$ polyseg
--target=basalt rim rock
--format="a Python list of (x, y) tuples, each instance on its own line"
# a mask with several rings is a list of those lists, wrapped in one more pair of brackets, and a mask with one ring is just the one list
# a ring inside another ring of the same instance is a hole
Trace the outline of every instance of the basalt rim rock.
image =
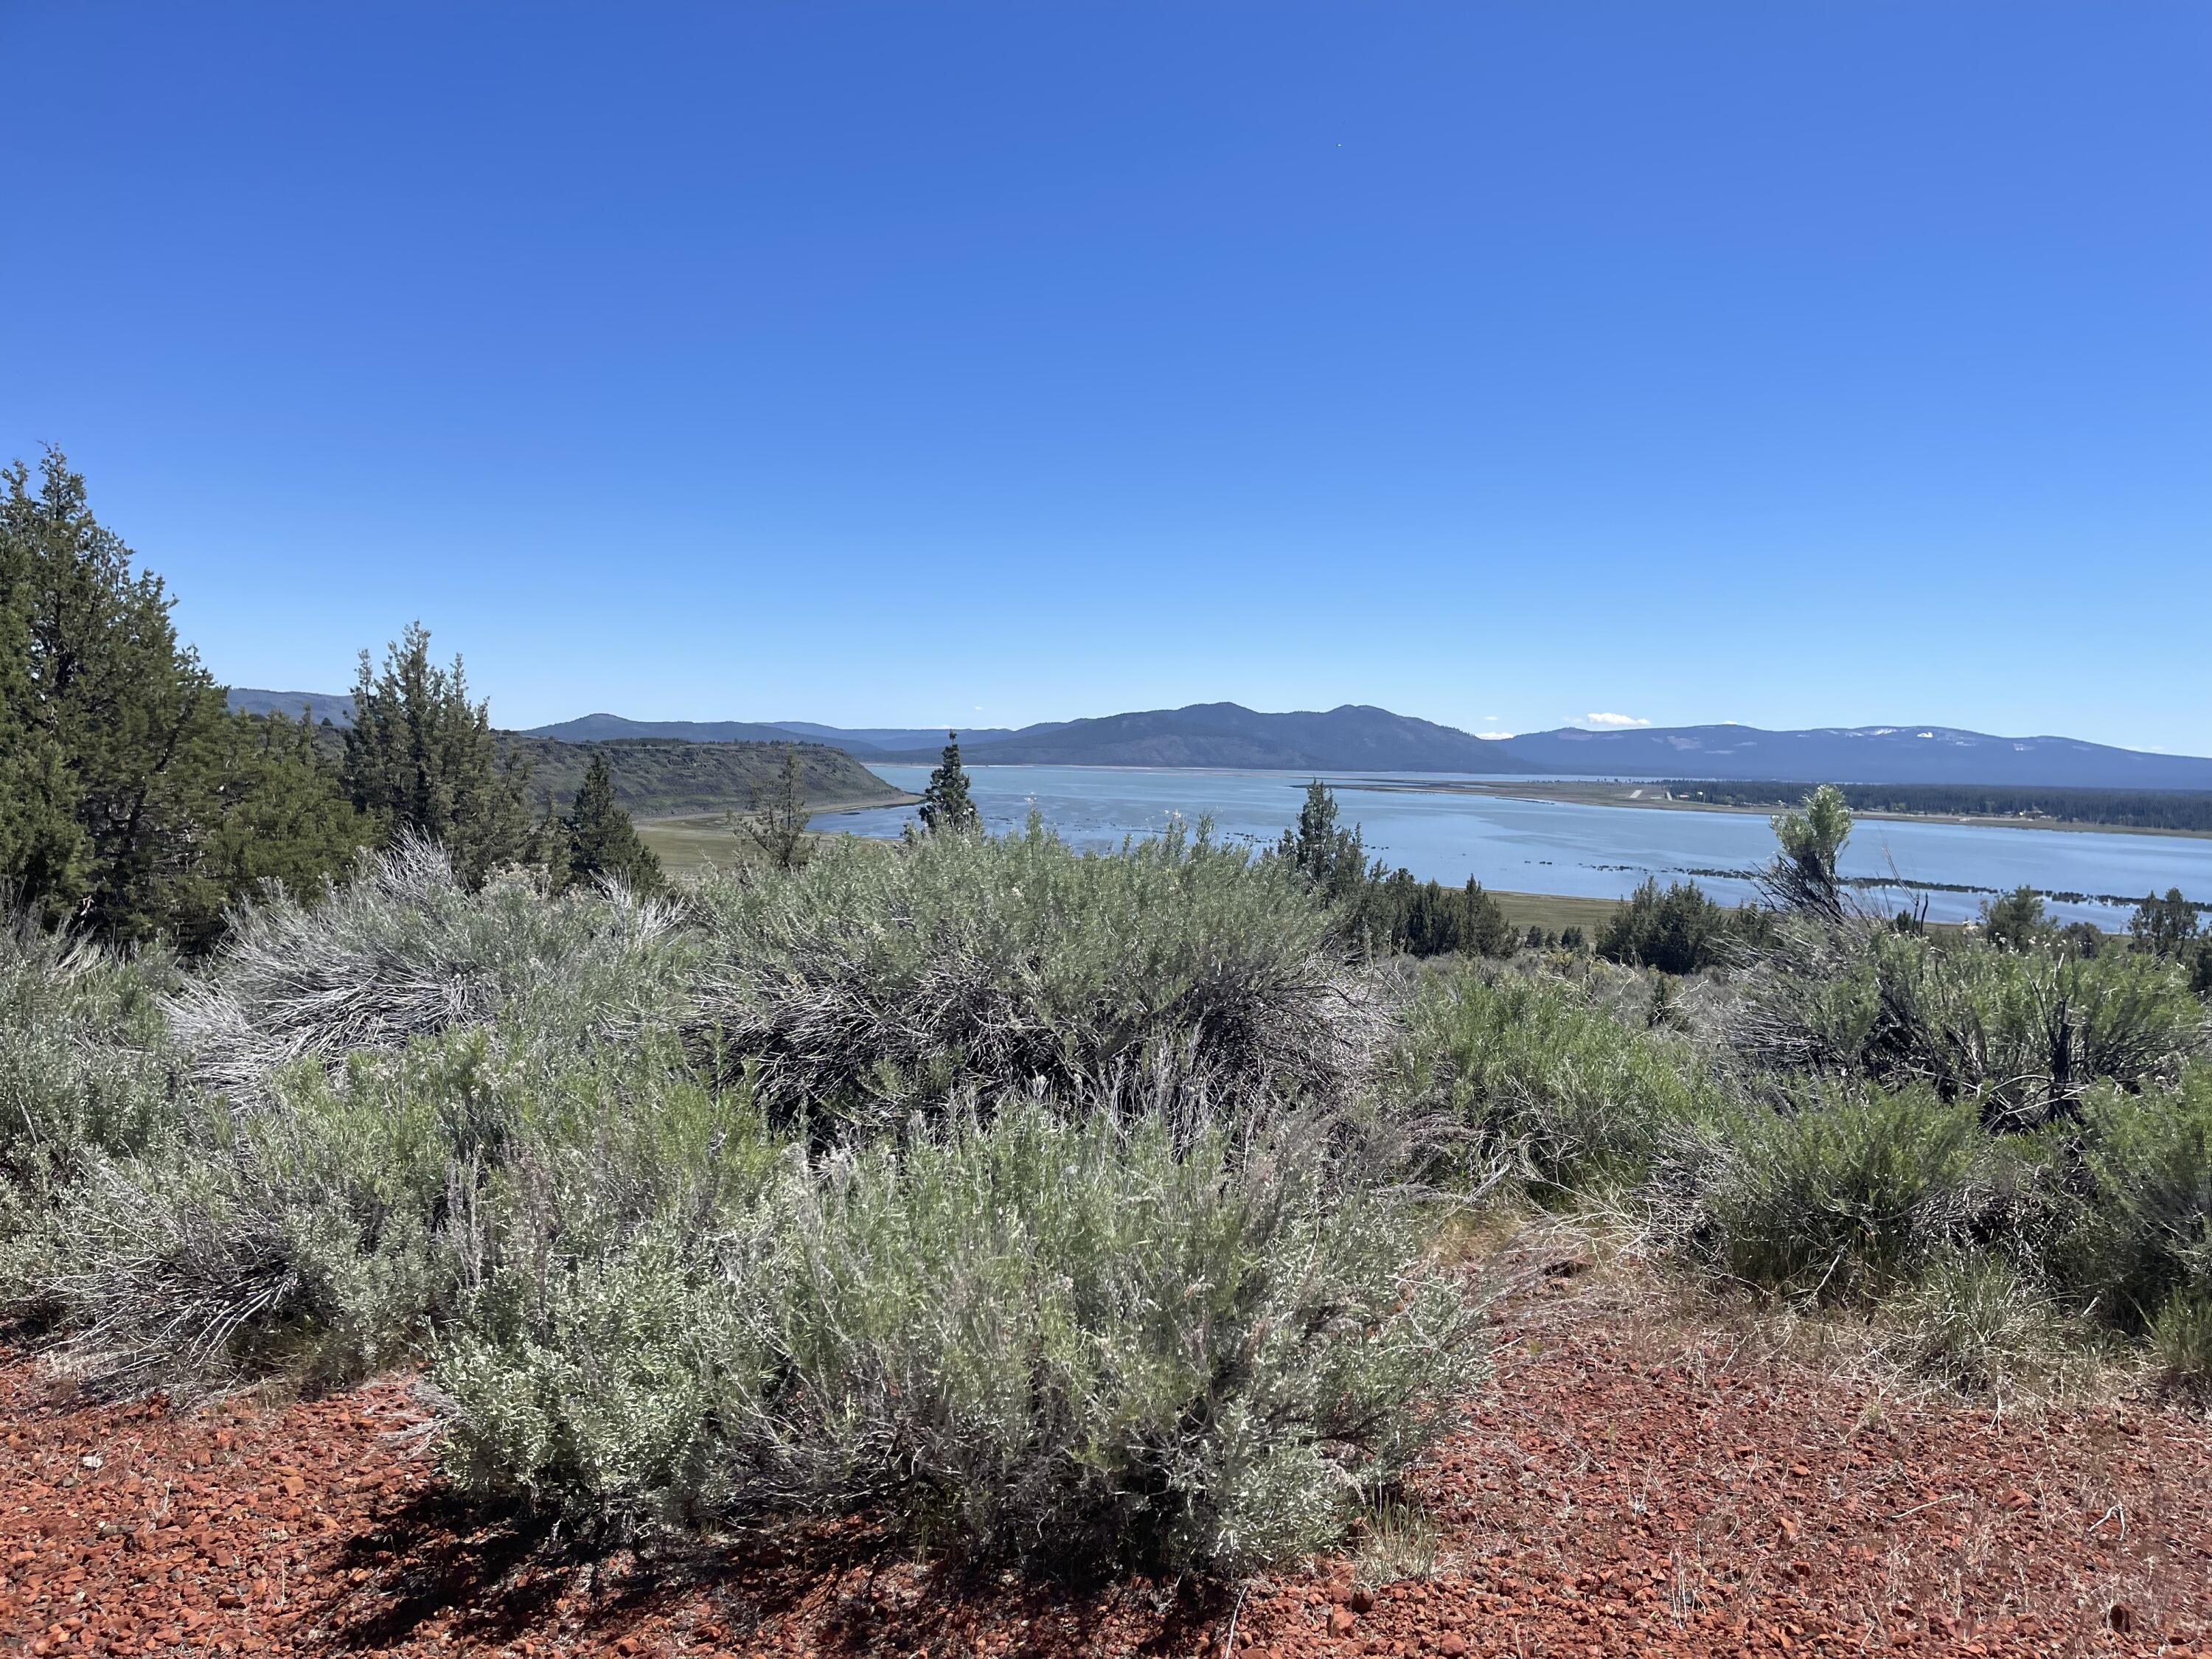
[(1138, 1582), (1090, 1595), (915, 1561), (858, 1522), (790, 1528), (659, 1556), (580, 1559), (453, 1504), (421, 1451), (422, 1407), (402, 1381), (264, 1409), (236, 1399), (199, 1411), (79, 1401), (21, 1355), (0, 1364), (0, 1635), (33, 1653), (611, 1656), (746, 1654), (1217, 1654), (1228, 1635), (1249, 1659), (1310, 1655), (2170, 1653), (2206, 1650), (2212, 1606), (2212, 1425), (2180, 1410), (2131, 1404), (2017, 1414), (1935, 1398), (1907, 1399), (1639, 1318), (1573, 1281), (1537, 1273), (1501, 1306), (1498, 1381), (1468, 1431), (1442, 1448), (1413, 1483), (1437, 1528), (1433, 1577), (1367, 1585), (1350, 1559), (1326, 1559), (1225, 1594)]

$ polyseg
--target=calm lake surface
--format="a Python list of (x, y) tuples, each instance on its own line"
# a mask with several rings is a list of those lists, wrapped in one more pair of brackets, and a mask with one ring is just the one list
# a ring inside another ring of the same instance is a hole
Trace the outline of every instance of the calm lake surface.
[[(1749, 870), (1765, 862), (1773, 848), (1767, 820), (1759, 815), (1574, 805), (1476, 796), (1400, 793), (1375, 787), (1394, 775), (1329, 774), (1343, 821), (1360, 823), (1371, 856), (1455, 885), (1472, 876), (1496, 889), (1602, 897), (1625, 896), (1648, 874), (1667, 881), (1692, 875), (1715, 897), (1735, 902), (1751, 896), (1747, 880), (1706, 872)], [(1887, 896), (1899, 902), (1923, 896), (1935, 920), (1971, 919), (1986, 892), (2028, 884), (2046, 892), (2134, 896), (2179, 887), (2189, 898), (2212, 902), (2212, 839), (1861, 820), (1845, 852), (1844, 872), (1977, 888), (1972, 892), (1920, 890)], [(1310, 773), (969, 764), (971, 794), (992, 833), (1020, 828), (1032, 808), (1074, 846), (1102, 849), (1158, 832), (1177, 814), (1188, 824), (1210, 815), (1220, 840), (1271, 844), (1296, 817)], [(896, 836), (912, 809), (881, 809), (822, 817), (817, 826), (870, 836)], [(2096, 902), (2053, 902), (2054, 915), (2112, 926), (2125, 920), (2126, 909)], [(921, 792), (929, 767), (878, 765), (870, 769), (902, 790)]]

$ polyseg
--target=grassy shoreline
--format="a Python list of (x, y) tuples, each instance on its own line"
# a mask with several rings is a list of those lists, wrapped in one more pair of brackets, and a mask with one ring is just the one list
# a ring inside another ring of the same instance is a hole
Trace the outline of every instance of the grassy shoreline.
[[(745, 858), (732, 820), (738, 808), (720, 811), (691, 813), (635, 820), (640, 837), (672, 874), (696, 875), (716, 866), (730, 866)], [(921, 797), (901, 792), (812, 808), (816, 840), (828, 840), (843, 833), (834, 827), (820, 827), (823, 820), (860, 811), (913, 805)]]
[[(1458, 780), (1419, 781), (1412, 779), (1380, 781), (1333, 779), (1332, 787), (1346, 793), (1394, 793), (1461, 794), (1560, 804), (1771, 817), (1778, 807), (1686, 800), (1666, 793), (1658, 786), (1607, 781), (1492, 783)], [(2212, 832), (2080, 822), (2018, 816), (1857, 810), (1854, 815), (1857, 819), (2212, 840)]]

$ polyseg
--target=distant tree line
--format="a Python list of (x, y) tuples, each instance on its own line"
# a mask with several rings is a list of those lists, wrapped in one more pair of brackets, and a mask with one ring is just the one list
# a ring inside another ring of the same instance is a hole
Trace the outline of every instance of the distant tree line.
[[(1971, 817), (1977, 816), (2038, 817), (2055, 821), (2157, 830), (2212, 832), (2212, 792), (1948, 785), (1829, 785), (1853, 811)], [(1795, 805), (1812, 793), (1812, 785), (1782, 781), (1724, 781), (1676, 780), (1660, 785), (1674, 799), (1729, 806), (1784, 808)]]
[[(1368, 861), (1359, 826), (1343, 826), (1333, 793), (1317, 779), (1309, 785), (1297, 823), (1287, 830), (1268, 856), (1290, 866), (1340, 911), (1347, 936), (1374, 954), (1510, 956), (1521, 948), (1559, 943), (1540, 927), (1516, 931), (1493, 896), (1472, 877), (1461, 888), (1418, 879), (1403, 867), (1392, 871), (1380, 860)], [(1571, 949), (1582, 944), (1578, 930), (1569, 929)]]
[(1610, 961), (1655, 969), (1673, 975), (1691, 975), (1739, 960), (1744, 949), (1763, 944), (1772, 934), (1773, 913), (1756, 905), (1733, 909), (1712, 900), (1693, 881), (1675, 882), (1662, 890), (1656, 878), (1647, 878), (1631, 897), (1617, 907), (1596, 938), (1595, 953)]
[[(1775, 818), (1778, 856), (1758, 877), (1764, 902), (1731, 908), (1714, 901), (1692, 879), (1662, 885), (1650, 877), (1614, 909), (1587, 947), (1604, 959), (1682, 977), (1745, 962), (1774, 943), (1778, 916), (1786, 912), (1838, 920), (1846, 913), (1850, 881), (1838, 872), (1839, 854), (1852, 824), (1844, 788), (1822, 785)], [(1359, 826), (1342, 824), (1333, 793), (1318, 779), (1309, 785), (1300, 817), (1267, 855), (1290, 866), (1339, 911), (1349, 939), (1375, 954), (1511, 956), (1522, 949), (1586, 949), (1581, 930), (1516, 929), (1478, 879), (1455, 889), (1367, 859)], [(2198, 991), (2212, 994), (2212, 933), (2203, 927), (2204, 906), (2172, 890), (2142, 900), (2129, 924), (2134, 948), (2188, 964)], [(2087, 957), (2108, 946), (2108, 935), (2084, 921), (2062, 925), (2048, 917), (2041, 893), (2025, 886), (1984, 904), (1980, 928), (1990, 943), (2016, 951), (2047, 948)], [(1925, 933), (1923, 919), (1906, 910), (1893, 924), (1900, 932)]]
[[(2212, 994), (2212, 933), (2203, 927), (2204, 906), (2185, 896), (2177, 887), (2162, 895), (2148, 894), (2135, 907), (2127, 930), (2134, 949), (2189, 968), (2192, 988), (2201, 994)], [(2084, 956), (2095, 956), (2109, 944), (2106, 934), (2083, 922), (2060, 925), (2047, 915), (2041, 895), (2026, 885), (1982, 906), (1981, 929), (1990, 943), (2021, 953), (2048, 948)]]

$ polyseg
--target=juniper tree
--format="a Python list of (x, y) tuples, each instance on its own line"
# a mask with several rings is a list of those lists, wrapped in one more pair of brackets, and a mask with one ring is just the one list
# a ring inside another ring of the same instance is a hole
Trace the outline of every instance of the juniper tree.
[(2149, 895), (2137, 906), (2129, 925), (2139, 949), (2151, 951), (2165, 958), (2183, 957), (2198, 934), (2199, 919), (2197, 907), (2177, 888), (2170, 888), (2163, 899)]
[(67, 921), (117, 941), (166, 931), (192, 945), (212, 936), (225, 904), (270, 876), (304, 887), (349, 863), (359, 837), (325, 765), (304, 734), (280, 736), (226, 708), (224, 693), (175, 635), (169, 597), (159, 576), (134, 570), (132, 551), (91, 513), (83, 478), (50, 449), (35, 483), (21, 462), (0, 471), (0, 890), (45, 922)]
[(1296, 828), (1285, 830), (1274, 854), (1297, 870), (1312, 887), (1331, 902), (1349, 902), (1356, 900), (1365, 884), (1381, 878), (1381, 866), (1369, 871), (1359, 826), (1346, 830), (1339, 826), (1337, 804), (1328, 787), (1316, 778), (1310, 783)]
[(1982, 903), (1980, 919), (1985, 939), (1993, 945), (2021, 952), (2029, 951), (2052, 934), (2042, 898), (2032, 886), (2023, 884), (2008, 893)]
[(443, 844), (465, 883), (479, 887), (495, 866), (520, 855), (530, 827), (524, 794), (528, 767), (518, 759), (501, 765), (485, 702), (471, 702), (462, 659), (457, 655), (448, 669), (428, 659), (429, 633), (417, 622), (388, 649), (380, 672), (363, 649), (354, 692), (355, 718), (345, 736), (343, 775), (355, 805), (374, 818), (384, 840), (408, 834)]
[(810, 844), (807, 831), (811, 814), (806, 803), (803, 769), (795, 744), (783, 744), (781, 763), (775, 773), (752, 784), (749, 812), (740, 820), (740, 828), (774, 868), (789, 872), (805, 863)]
[(1514, 953), (1517, 936), (1510, 921), (1494, 896), (1486, 890), (1479, 881), (1470, 876), (1461, 896), (1465, 915), (1462, 928), (1462, 949), (1487, 957), (1510, 957)]
[(1596, 939), (1595, 952), (1607, 960), (1653, 968), (1670, 975), (1692, 975), (1723, 963), (1731, 950), (1731, 919), (1727, 909), (1707, 896), (1694, 882), (1676, 882), (1662, 891), (1656, 877), (1647, 877), (1630, 898), (1615, 908)]
[[(274, 881), (295, 896), (312, 896), (325, 880), (351, 866), (359, 850), (374, 840), (374, 823), (352, 805), (302, 710), (302, 718), (231, 716), (225, 721), (218, 752), (216, 791), (222, 809), (207, 831), (203, 853), (204, 872), (226, 897), (238, 897)], [(221, 918), (210, 908), (176, 918), (176, 931), (185, 944), (197, 946), (212, 943)]]
[[(9, 834), (41, 849), (29, 856), (41, 869), (39, 906), (51, 916), (66, 911), (108, 936), (137, 937), (206, 896), (194, 891), (196, 830), (217, 809), (207, 797), (207, 748), (226, 717), (222, 693), (188, 647), (179, 647), (169, 614), (172, 603), (157, 575), (133, 572), (131, 550), (91, 514), (82, 478), (50, 449), (35, 487), (21, 461), (5, 470), (0, 520), (0, 610), (9, 614), (11, 666), (5, 672), (12, 723), (27, 735), (22, 754), (9, 765), (29, 782), (29, 799), (8, 815), (28, 820)], [(75, 837), (62, 830), (57, 814), (65, 807), (79, 830)]]
[(552, 793), (549, 790), (544, 798), (543, 813), (525, 840), (519, 861), (544, 873), (550, 891), (560, 893), (568, 885), (571, 854), (568, 826), (558, 812)]
[(659, 857), (640, 839), (629, 813), (618, 804), (605, 755), (594, 752), (565, 823), (566, 881), (615, 878), (636, 893), (658, 893), (665, 884)]
[(52, 920), (82, 893), (89, 871), (91, 846), (76, 815), (76, 787), (56, 735), (38, 720), (33, 706), (29, 606), (23, 560), (13, 538), (0, 538), (0, 902), (23, 902)]
[(969, 833), (980, 829), (980, 816), (970, 798), (969, 781), (961, 763), (956, 732), (948, 732), (948, 742), (942, 750), (939, 765), (931, 775), (917, 810), (925, 832)]

